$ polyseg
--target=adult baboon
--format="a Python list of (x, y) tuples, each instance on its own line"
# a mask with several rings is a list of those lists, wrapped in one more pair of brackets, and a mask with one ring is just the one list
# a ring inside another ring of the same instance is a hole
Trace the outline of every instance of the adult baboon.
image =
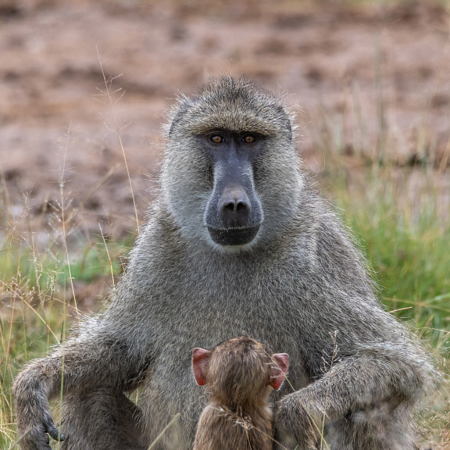
[(242, 336), (224, 342), (209, 351), (198, 347), (193, 350), (193, 372), (198, 385), (208, 385), (209, 402), (200, 415), (193, 450), (271, 450), (274, 442), (272, 428), (273, 415), (268, 400), (271, 390), (280, 388), (286, 376), (290, 356), (284, 353), (272, 354), (264, 345), (248, 337)]
[[(331, 450), (414, 449), (412, 406), (426, 387), (432, 367), (401, 325), (379, 305), (361, 257), (337, 217), (311, 187), (301, 169), (294, 143), (292, 120), (278, 98), (258, 89), (249, 81), (223, 78), (209, 82), (198, 96), (180, 98), (167, 129), (167, 146), (161, 180), (161, 196), (151, 209), (148, 222), (131, 251), (129, 265), (107, 310), (83, 323), (77, 334), (50, 356), (31, 362), (15, 380), (14, 391), (19, 433), (22, 449), (49, 449), (46, 432), (56, 435), (47, 400), (59, 394), (63, 380), (64, 407), (61, 430), (67, 436), (63, 449), (141, 449), (160, 436), (153, 449), (179, 450), (191, 448), (199, 415), (206, 402), (202, 389), (191, 382), (191, 349), (198, 344), (206, 348), (243, 333), (269, 345), (275, 351), (287, 352), (292, 359), (289, 380), (278, 393), (275, 436), (286, 448), (310, 448), (316, 445), (321, 424), (325, 419), (325, 437)], [(143, 389), (142, 412), (124, 396), (140, 385)], [(178, 413), (180, 418), (158, 436)]]

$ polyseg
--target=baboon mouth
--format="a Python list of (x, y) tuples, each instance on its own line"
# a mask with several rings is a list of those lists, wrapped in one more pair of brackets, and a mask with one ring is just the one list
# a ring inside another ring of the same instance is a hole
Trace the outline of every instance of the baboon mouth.
[(255, 226), (247, 228), (238, 228), (220, 229), (209, 227), (208, 228), (209, 233), (213, 241), (218, 244), (224, 246), (233, 246), (244, 245), (250, 243), (255, 237), (259, 230), (260, 225)]

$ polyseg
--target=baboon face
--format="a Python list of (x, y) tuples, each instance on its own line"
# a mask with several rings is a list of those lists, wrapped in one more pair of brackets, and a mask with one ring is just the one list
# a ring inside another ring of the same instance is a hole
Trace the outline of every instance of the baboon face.
[(254, 165), (263, 150), (264, 136), (253, 132), (236, 132), (218, 129), (199, 135), (199, 145), (205, 153), (210, 162), (214, 176), (213, 187), (204, 216), (206, 225), (211, 238), (216, 243), (223, 246), (244, 245), (249, 243), (254, 239), (258, 232), (263, 219), (262, 207), (254, 186)]
[(217, 248), (229, 250), (248, 248), (265, 238), (269, 238), (284, 229), (287, 218), (293, 215), (301, 183), (297, 154), (294, 148), (290, 118), (278, 99), (258, 89), (248, 81), (223, 78), (209, 83), (197, 97), (189, 98), (183, 97), (174, 111), (168, 137), (168, 144), (162, 177), (163, 189), (169, 209), (181, 227), (182, 232), (190, 239), (202, 239)]

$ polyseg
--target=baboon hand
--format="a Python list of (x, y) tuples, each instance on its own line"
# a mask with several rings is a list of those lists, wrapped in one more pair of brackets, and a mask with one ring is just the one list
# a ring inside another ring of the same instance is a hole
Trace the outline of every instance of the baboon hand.
[(275, 418), (275, 422), (279, 436), (284, 448), (296, 448), (299, 450), (316, 449), (318, 443), (321, 439), (323, 414), (320, 411), (309, 399), (302, 395), (302, 391), (298, 391), (283, 397), (278, 403)]
[(44, 387), (34, 385), (24, 371), (16, 380), (13, 388), (15, 400), (18, 430), (18, 443), (23, 450), (51, 450), (49, 443), (49, 436), (56, 440), (64, 440), (65, 436), (59, 432), (53, 421), (48, 402), (46, 391)]
[(20, 428), (18, 439), (22, 449), (31, 450), (51, 450), (50, 441), (49, 436), (58, 441), (62, 441), (65, 440), (65, 435), (59, 432), (53, 421), (51, 414), (45, 413), (42, 418), (42, 420), (38, 422), (34, 420), (34, 423), (27, 427), (22, 426), (18, 427)]
[(33, 424), (25, 428), (22, 423), (18, 437), (21, 448), (28, 450), (51, 450), (49, 435), (53, 440), (61, 441), (65, 440), (65, 435), (59, 432), (58, 428), (56, 427), (50, 414), (49, 413), (45, 413), (40, 421), (33, 420)]
[(65, 439), (65, 435), (59, 432), (58, 428), (55, 425), (51, 416), (50, 415), (46, 415), (43, 423), (45, 431), (50, 436), (55, 440), (58, 441), (64, 441)]
[[(64, 440), (65, 436), (59, 432), (53, 421), (49, 404), (49, 397), (54, 397), (60, 387), (59, 373), (61, 372), (59, 359), (55, 365), (58, 369), (56, 382), (50, 375), (52, 374), (52, 368), (51, 364), (42, 360), (36, 360), (17, 376), (13, 385), (13, 394), (17, 419), (18, 439), (18, 443), (21, 449), (26, 450), (51, 450), (49, 443), (50, 439), (49, 436), (56, 440)], [(52, 388), (55, 386), (59, 388)]]

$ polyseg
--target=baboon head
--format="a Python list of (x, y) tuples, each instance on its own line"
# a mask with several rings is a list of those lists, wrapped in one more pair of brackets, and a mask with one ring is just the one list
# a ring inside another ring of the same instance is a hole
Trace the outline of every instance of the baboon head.
[(211, 394), (221, 405), (237, 405), (253, 400), (257, 401), (266, 396), (270, 391), (270, 387), (276, 390), (280, 389), (286, 377), (290, 357), (285, 353), (272, 354), (264, 345), (248, 337), (243, 336), (225, 341), (211, 350), (207, 350), (200, 348), (194, 348), (192, 356), (192, 366), (195, 379), (198, 385), (208, 385)]
[(285, 231), (290, 218), (294, 215), (302, 182), (298, 158), (294, 146), (291, 119), (279, 99), (257, 88), (250, 82), (244, 79), (222, 78), (210, 81), (198, 95), (191, 98), (182, 96), (172, 113), (172, 119), (168, 129), (168, 143), (162, 178), (162, 182), (166, 203), (186, 237), (200, 240), (220, 249), (239, 249), (248, 248), (265, 239), (271, 239)]

